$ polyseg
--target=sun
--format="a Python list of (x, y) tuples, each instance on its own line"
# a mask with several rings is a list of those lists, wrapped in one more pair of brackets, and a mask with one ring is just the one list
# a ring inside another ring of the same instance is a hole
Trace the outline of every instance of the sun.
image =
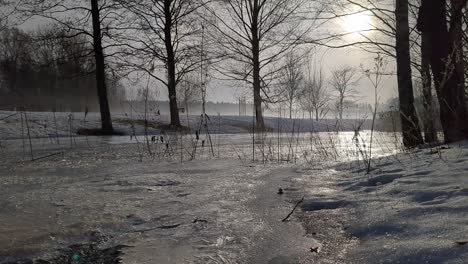
[(364, 12), (355, 13), (344, 17), (343, 22), (343, 27), (346, 32), (351, 34), (354, 35), (367, 31), (373, 28), (371, 24), (371, 15), (369, 11), (362, 11)]

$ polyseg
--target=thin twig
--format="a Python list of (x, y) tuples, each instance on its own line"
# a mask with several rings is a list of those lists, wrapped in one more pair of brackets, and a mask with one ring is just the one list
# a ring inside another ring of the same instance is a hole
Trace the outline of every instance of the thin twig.
[(301, 200), (297, 202), (292, 210), (282, 221), (282, 222), (286, 222), (289, 218), (294, 212), (297, 208), (304, 200), (305, 196), (303, 196)]

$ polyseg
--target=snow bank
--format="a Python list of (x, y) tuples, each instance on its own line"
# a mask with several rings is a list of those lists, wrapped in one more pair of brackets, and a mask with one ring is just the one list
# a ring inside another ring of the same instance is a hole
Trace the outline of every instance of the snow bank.
[[(312, 200), (322, 207), (345, 207), (353, 211), (354, 216), (345, 229), (350, 235), (359, 239), (361, 244), (348, 255), (349, 263), (467, 263), (468, 253), (468, 214), (468, 141), (460, 144), (428, 149), (422, 149), (412, 152), (381, 158), (372, 163), (373, 171), (367, 176), (364, 168), (357, 168), (351, 174), (342, 172), (337, 185), (340, 194), (330, 198), (334, 203), (318, 203), (317, 198)], [(339, 167), (344, 170), (349, 169), (349, 165)], [(337, 205), (340, 200), (346, 202)]]

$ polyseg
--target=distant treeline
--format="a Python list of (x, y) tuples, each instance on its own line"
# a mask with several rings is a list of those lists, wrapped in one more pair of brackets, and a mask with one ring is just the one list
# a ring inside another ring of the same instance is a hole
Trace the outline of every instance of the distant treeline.
[[(9, 110), (21, 108), (37, 111), (49, 111), (54, 109), (58, 111), (92, 111), (98, 109), (98, 104), (96, 90), (95, 66), (91, 44), (82, 35), (75, 35), (55, 25), (44, 27), (34, 32), (26, 32), (16, 28), (8, 28), (1, 31), (0, 38), (0, 109)], [(107, 77), (110, 100), (115, 104), (121, 99), (125, 97), (125, 91), (118, 78), (109, 72)]]
[[(206, 104), (206, 113), (211, 116), (217, 115), (219, 113), (220, 115), (249, 116), (254, 115), (253, 104), (247, 102), (244, 106), (246, 111), (240, 111), (238, 103), (218, 102), (214, 102), (208, 101)], [(369, 106), (366, 104), (359, 104), (346, 101), (345, 105), (346, 113), (344, 116), (347, 119), (365, 119), (369, 118)], [(113, 108), (114, 111), (127, 112), (125, 113), (132, 111), (140, 113), (144, 113), (145, 109), (145, 101), (142, 99), (138, 100), (121, 101), (120, 108)], [(149, 100), (146, 105), (146, 108), (149, 113), (152, 113), (169, 114), (169, 101), (159, 101)], [(179, 108), (181, 113), (192, 115), (198, 115), (202, 113), (202, 103), (198, 101), (187, 102), (187, 107), (180, 106)], [(288, 107), (284, 104), (280, 109), (279, 105), (275, 105), (269, 108), (265, 107), (263, 109), (265, 116), (276, 117), (280, 116), (279, 111), (281, 108), (281, 117), (286, 118), (288, 117)], [(309, 116), (309, 113), (304, 112), (299, 108), (294, 108), (294, 118), (303, 119), (314, 118)], [(337, 111), (332, 108), (324, 118), (327, 119), (334, 119), (337, 115)]]

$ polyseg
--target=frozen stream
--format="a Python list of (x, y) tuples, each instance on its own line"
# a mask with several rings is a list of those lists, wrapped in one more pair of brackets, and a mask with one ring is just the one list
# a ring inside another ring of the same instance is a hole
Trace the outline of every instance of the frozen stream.
[[(311, 263), (316, 256), (309, 249), (319, 246), (315, 239), (306, 236), (301, 224), (294, 216), (287, 222), (281, 222), (304, 192), (295, 182), (303, 175), (291, 166), (244, 165), (238, 160), (214, 160), (186, 162), (182, 164), (176, 162), (140, 163), (122, 160), (105, 160), (89, 155), (77, 161), (68, 157), (2, 168), (0, 175), (2, 190), (0, 197), (2, 204), (0, 215), (0, 260), (7, 261), (37, 258), (49, 259), (59, 249), (78, 243), (98, 242), (104, 248), (119, 245), (130, 246), (123, 249), (122, 263)], [(285, 188), (285, 195), (276, 194), (279, 187)]]
[[(129, 144), (133, 145), (134, 155), (142, 155), (146, 152), (156, 155), (167, 157), (171, 160), (182, 155), (182, 160), (194, 159), (191, 155), (196, 145), (196, 154), (195, 159), (224, 158), (240, 158), (251, 161), (254, 154), (256, 160), (285, 161), (296, 163), (326, 160), (347, 161), (379, 157), (391, 155), (397, 153), (401, 147), (399, 134), (380, 132), (374, 132), (372, 146), (370, 142), (370, 131), (363, 131), (358, 134), (351, 132), (328, 132), (285, 134), (270, 133), (251, 135), (253, 134), (228, 134), (198, 135), (198, 141), (196, 135), (163, 134), (133, 137), (127, 136), (114, 136), (92, 137), (79, 136), (59, 137), (11, 139), (0, 141), (0, 152), (7, 152), (11, 159), (22, 160), (40, 159), (68, 152), (72, 150), (96, 149), (105, 148), (111, 145), (124, 145)], [(130, 151), (131, 147), (125, 150)]]
[[(352, 133), (335, 134), (325, 133), (318, 137), (302, 134), (294, 138), (288, 135), (271, 134), (256, 140), (255, 154), (257, 162), (251, 163), (252, 135), (212, 135), (216, 155), (213, 159), (207, 143), (198, 149), (198, 159), (187, 161), (186, 146), (192, 146), (193, 136), (177, 137), (168, 137), (164, 140), (175, 147), (172, 154), (160, 149), (161, 156), (148, 157), (146, 138), (132, 139), (125, 137), (37, 139), (31, 141), (34, 157), (45, 157), (35, 161), (21, 161), (23, 153), (28, 158), (29, 142), (25, 142), (27, 148), (23, 148), (23, 139), (2, 141), (4, 158), (1, 163), (0, 182), (2, 189), (0, 196), (0, 263), (28, 263), (28, 259), (51, 259), (62, 249), (74, 244), (94, 243), (103, 249), (123, 245), (128, 246), (121, 249), (122, 263), (342, 263), (342, 257), (352, 243), (341, 237), (339, 219), (325, 213), (308, 220), (320, 232), (323, 237), (315, 237), (304, 230), (300, 209), (287, 222), (280, 222), (289, 213), (296, 202), (305, 196), (336, 193), (330, 179), (337, 171), (321, 169), (318, 155), (305, 156), (303, 152), (341, 153), (337, 160), (351, 159), (358, 150), (347, 147), (354, 141)], [(386, 155), (385, 148), (391, 145), (390, 140), (384, 145), (375, 144), (374, 155)], [(165, 143), (149, 142), (154, 154)], [(323, 142), (322, 149), (312, 149), (310, 142)], [(71, 251), (77, 257), (76, 263), (83, 263), (79, 259), (83, 251)], [(322, 243), (331, 237), (336, 241), (327, 245)], [(277, 194), (278, 188), (284, 188), (284, 195)], [(315, 165), (303, 163), (314, 158)], [(178, 159), (178, 152), (182, 152), (182, 163)], [(268, 163), (258, 162), (269, 156)], [(273, 149), (270, 156), (264, 149)], [(47, 157), (59, 150), (61, 154)], [(278, 152), (280, 163), (275, 163)], [(182, 142), (182, 151), (176, 150)]]

